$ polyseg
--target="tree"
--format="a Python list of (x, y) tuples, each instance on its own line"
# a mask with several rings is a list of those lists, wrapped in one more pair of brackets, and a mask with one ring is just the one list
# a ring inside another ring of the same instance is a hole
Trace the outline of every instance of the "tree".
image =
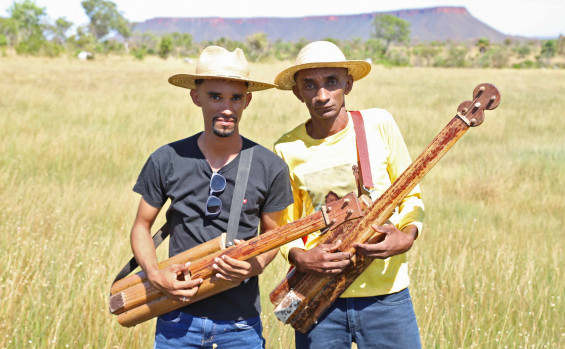
[(557, 49), (556, 40), (547, 40), (543, 42), (541, 52), (541, 56), (547, 58), (548, 60), (553, 57), (555, 56)]
[(427, 44), (422, 43), (414, 47), (413, 51), (416, 57), (422, 58), (426, 62), (425, 65), (428, 66), (432, 66), (434, 58), (440, 54), (442, 50), (442, 48), (439, 43), (436, 42), (426, 43)]
[(377, 15), (373, 21), (374, 32), (372, 33), (372, 37), (383, 40), (385, 43), (385, 48), (383, 54), (386, 54), (392, 42), (401, 43), (409, 42), (410, 38), (410, 23), (407, 21), (391, 15), (384, 14), (384, 15)]
[(131, 32), (130, 24), (117, 9), (116, 4), (108, 0), (83, 0), (81, 4), (90, 20), (89, 30), (99, 41), (106, 36), (112, 31), (116, 31), (127, 39), (130, 36)]
[(490, 42), (488, 38), (486, 38), (482, 37), (484, 38), (479, 38), (477, 42), (477, 46), (479, 47), (479, 51), (481, 55), (485, 53), (487, 49), (490, 45)]
[(0, 46), (12, 46), (12, 44), (16, 39), (16, 32), (14, 22), (11, 18), (0, 18)]
[(164, 59), (166, 59), (172, 51), (173, 49), (173, 41), (170, 35), (163, 35), (160, 42), (159, 49), (159, 56)]
[(46, 42), (44, 31), (46, 27), (44, 23), (46, 16), (45, 8), (39, 7), (31, 0), (25, 0), (21, 2), (14, 2), (7, 10), (11, 20), (9, 24), (15, 38), (14, 44), (18, 53), (37, 53)]
[(62, 44), (66, 41), (66, 34), (68, 30), (72, 27), (73, 23), (69, 21), (67, 21), (64, 17), (60, 17), (55, 21), (55, 25), (52, 28), (52, 30), (55, 40)]
[(565, 55), (565, 36), (561, 35), (560, 35), (558, 39), (557, 38), (556, 50), (559, 55)]
[(251, 35), (246, 38), (248, 50), (249, 50), (249, 57), (251, 61), (259, 61), (267, 57), (269, 53), (269, 44), (267, 34), (260, 32)]
[(366, 41), (365, 46), (366, 56), (375, 62), (378, 62), (384, 59), (384, 55), (386, 50), (384, 41), (375, 38), (371, 38)]
[(176, 56), (187, 56), (191, 53), (192, 43), (193, 38), (191, 34), (175, 32), (171, 34), (172, 42), (175, 52)]

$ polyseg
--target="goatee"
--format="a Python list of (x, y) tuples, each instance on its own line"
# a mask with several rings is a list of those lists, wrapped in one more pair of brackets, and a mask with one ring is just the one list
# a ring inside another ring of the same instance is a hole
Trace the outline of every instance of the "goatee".
[(213, 132), (216, 136), (223, 137), (228, 137), (232, 135), (235, 131), (235, 129), (236, 128), (227, 130), (221, 129), (213, 128)]
[(212, 120), (213, 125), (212, 129), (214, 134), (219, 137), (228, 137), (235, 133), (235, 125), (238, 119), (234, 118), (229, 118), (234, 121), (234, 127), (230, 129), (219, 128), (215, 127), (217, 119), (221, 118), (216, 116)]

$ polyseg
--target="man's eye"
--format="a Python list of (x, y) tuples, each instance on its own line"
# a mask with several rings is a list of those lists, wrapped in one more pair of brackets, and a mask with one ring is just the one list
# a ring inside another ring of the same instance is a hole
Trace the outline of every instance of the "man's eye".
[(332, 85), (334, 85), (338, 83), (338, 80), (336, 79), (331, 79), (330, 81), (329, 79), (329, 84)]

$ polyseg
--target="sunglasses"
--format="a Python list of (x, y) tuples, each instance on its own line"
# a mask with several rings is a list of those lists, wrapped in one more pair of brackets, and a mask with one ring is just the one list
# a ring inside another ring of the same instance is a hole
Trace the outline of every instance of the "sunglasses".
[(217, 197), (213, 194), (224, 192), (226, 185), (226, 180), (221, 174), (214, 172), (210, 180), (210, 193), (206, 203), (206, 207), (205, 212), (206, 216), (210, 217), (214, 217), (220, 214), (222, 206), (222, 201)]

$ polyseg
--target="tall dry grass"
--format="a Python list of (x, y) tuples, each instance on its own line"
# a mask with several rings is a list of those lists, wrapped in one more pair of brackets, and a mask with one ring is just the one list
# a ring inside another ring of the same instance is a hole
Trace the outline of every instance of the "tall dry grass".
[[(166, 80), (171, 74), (193, 71), (193, 66), (180, 61), (151, 59), (142, 62), (109, 57), (89, 63), (63, 58), (57, 59), (0, 57), (0, 313), (0, 348), (110, 347), (152, 347), (154, 320), (130, 329), (122, 328), (107, 310), (107, 296), (112, 278), (131, 255), (128, 237), (139, 197), (130, 190), (147, 156), (160, 145), (191, 135), (201, 129), (201, 115), (189, 100), (188, 91), (168, 85)], [(430, 348), (565, 348), (564, 262), (565, 128), (565, 72), (549, 70), (511, 70), (387, 69), (375, 66), (370, 76), (356, 83), (346, 102), (350, 109), (384, 107), (395, 116), (413, 157), (417, 156), (454, 115), (460, 102), (470, 99), (473, 88), (480, 82), (494, 82), (503, 96), (499, 109), (487, 113), (484, 125), (470, 130), (422, 182), (427, 214), (424, 231), (410, 253), (412, 293), (424, 346)], [(289, 92), (275, 91), (257, 92), (242, 121), (242, 133), (268, 147), (282, 133), (305, 119), (305, 108)], [(293, 347), (292, 331), (275, 320), (266, 296), (282, 276), (287, 266), (278, 257), (262, 277), (264, 327), (269, 349)], [(269, 80), (287, 64), (253, 65), (257, 77)]]

